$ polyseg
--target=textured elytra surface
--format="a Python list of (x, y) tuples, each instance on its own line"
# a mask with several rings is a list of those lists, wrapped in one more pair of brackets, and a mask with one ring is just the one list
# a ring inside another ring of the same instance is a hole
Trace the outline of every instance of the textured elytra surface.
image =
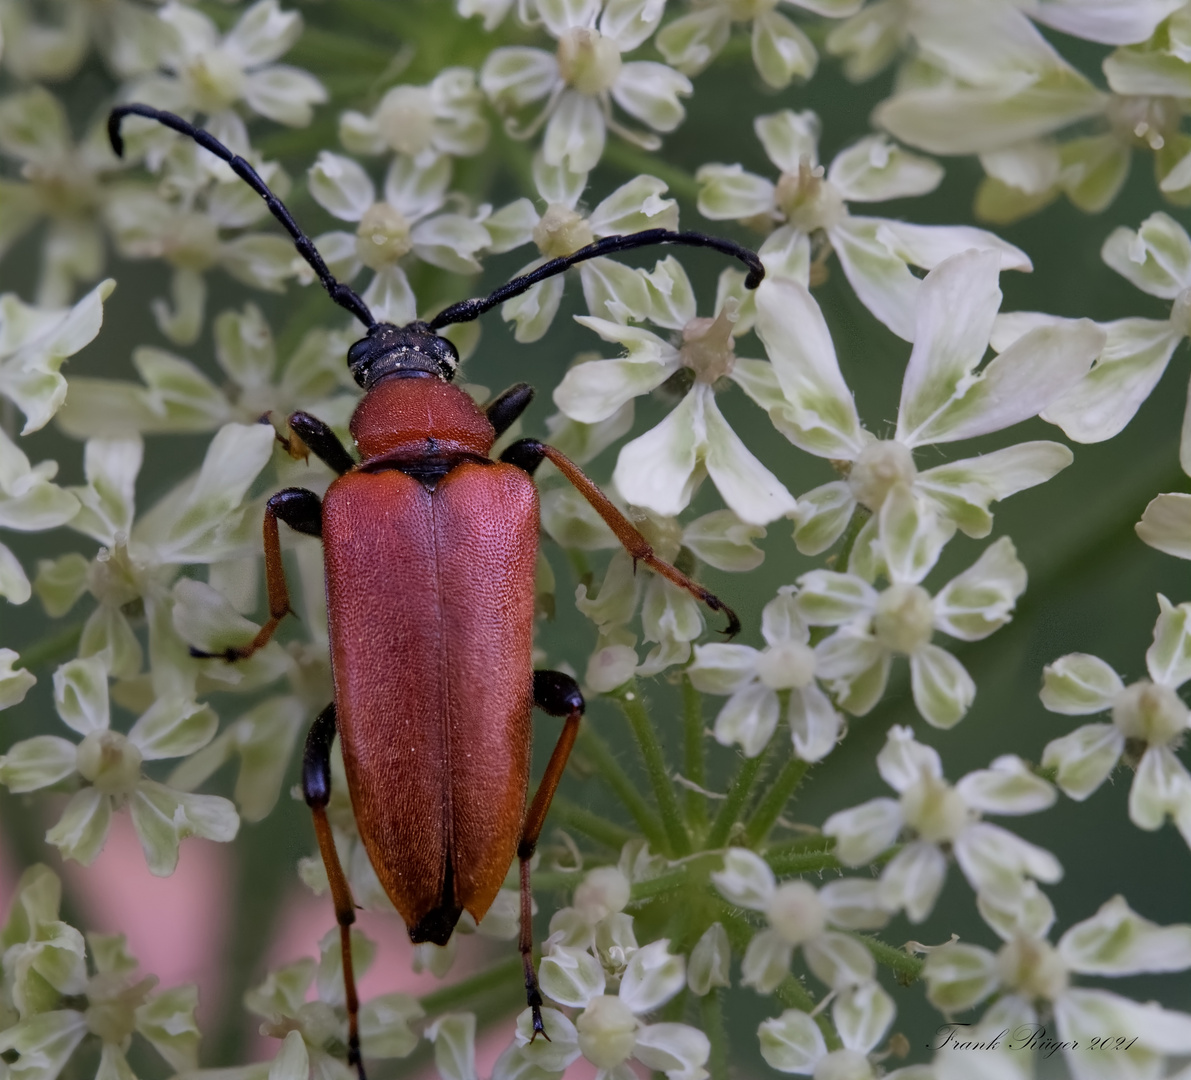
[(340, 737), (357, 821), (378, 877), (407, 924), (413, 926), (442, 903), (447, 864), (452, 862), (455, 902), (479, 920), (491, 904), (515, 854), (524, 814), (530, 756), (531, 660), (534, 573), (538, 539), (538, 496), (530, 477), (512, 465), (465, 463), (452, 470), (431, 492), (401, 471), (347, 474), (331, 485), (324, 502), (324, 534), (331, 646)]

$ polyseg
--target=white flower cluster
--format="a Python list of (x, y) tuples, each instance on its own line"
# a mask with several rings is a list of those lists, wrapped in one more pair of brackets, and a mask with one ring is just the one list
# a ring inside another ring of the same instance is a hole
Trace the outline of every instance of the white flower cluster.
[[(1191, 238), (1174, 209), (1191, 203), (1191, 5), (1183, 0), (472, 0), (422, 6), (371, 0), (303, 16), (271, 0), (237, 8), (134, 0), (0, 0), (0, 260), (31, 269), (0, 301), (0, 526), (27, 535), (65, 528), (66, 546), (0, 545), (1, 707), (17, 720), (0, 748), (0, 786), (57, 801), (46, 840), (64, 857), (89, 865), (126, 808), (153, 874), (171, 875), (185, 837), (237, 842), (278, 803), (298, 739), (333, 695), (319, 542), (282, 529), (296, 621), (245, 662), (223, 661), (260, 631), (260, 526), (267, 493), (296, 483), (321, 495), (333, 479), (286, 419), (309, 411), (346, 442), (359, 394), (342, 360), (354, 337), (319, 296), (225, 308), (213, 270), (265, 293), (312, 285), (316, 276), (237, 172), (191, 140), (142, 116), (124, 118), (125, 155), (112, 152), (104, 121), (111, 104), (145, 102), (208, 129), (308, 221), (326, 264), (381, 320), (408, 324), (475, 290), (480, 272), (505, 280), (613, 236), (702, 225), (752, 242), (767, 273), (753, 291), (735, 266), (701, 299), (680, 255), (639, 267), (603, 251), (574, 270), (590, 344), (553, 388), (549, 441), (593, 472), (658, 557), (692, 578), (775, 571), (739, 642), (706, 642), (706, 610), (689, 591), (641, 569), (600, 515), (548, 464), (539, 471), (543, 536), (534, 598), (545, 615), (568, 588), (589, 625), (586, 656), (543, 631), (533, 659), (583, 672), (583, 692), (615, 702), (629, 722), (649, 784), (644, 792), (592, 722), (575, 754), (619, 798), (632, 829), (569, 802), (556, 808), (568, 832), (543, 835), (539, 882), (573, 890), (572, 905), (551, 911), (539, 966), (545, 1040), (526, 1009), (490, 1070), (491, 1080), (554, 1080), (582, 1058), (604, 1080), (660, 1071), (670, 1080), (723, 1080), (739, 1058), (817, 1080), (1021, 1080), (1048, 1051), (1004, 1036), (1049, 1025), (1074, 1080), (1157, 1079), (1191, 1053), (1191, 1014), (1077, 984), (1081, 978), (1181, 972), (1191, 968), (1191, 926), (1150, 923), (1122, 897), (1094, 896), (1062, 926), (1046, 889), (1064, 876), (1059, 856), (993, 821), (1088, 799), (1123, 766), (1132, 770), (1127, 818), (1146, 833), (1172, 823), (1191, 847), (1189, 602), (1162, 596), (1144, 677), (1129, 682), (1098, 656), (1074, 651), (1045, 666), (1039, 711), (1094, 718), (1030, 752), (1000, 744), (985, 768), (944, 768), (960, 737), (994, 729), (976, 646), (1012, 621), (1028, 572), (1010, 536), (993, 536), (993, 503), (1050, 481), (1075, 460), (1068, 443), (1015, 434), (1040, 418), (1078, 445), (1113, 439), (1139, 413), (1191, 329)], [(125, 1052), (138, 1033), (179, 1073), (198, 1078), (194, 988), (157, 992), (116, 936), (82, 935), (60, 919), (58, 878), (40, 865), (25, 872), (0, 937), (0, 1080), (55, 1080), (87, 1039), (98, 1047), (101, 1080), (132, 1077)], [(1002, 310), (1001, 273), (1031, 271), (1039, 255), (976, 225), (928, 223), (949, 155), (978, 158), (974, 217), (996, 227), (1042, 212), (1062, 195), (1083, 214), (1101, 213), (1125, 190), (1135, 150), (1152, 154), (1157, 182), (1141, 224), (1097, 233), (1103, 265), (1143, 292), (1136, 317)], [(209, 1080), (350, 1080), (348, 999), (336, 931), (312, 958), (273, 971), (245, 1000), (278, 1046), (273, 1062), (215, 1071)], [(365, 1061), (430, 1053), (443, 1080), (474, 1080), (490, 970), (418, 999), (391, 993), (362, 1002), (358, 1025)], [(142, 300), (161, 338), (131, 351), (136, 378), (100, 377), (105, 306), (132, 259), (166, 269)], [(829, 130), (786, 89), (835, 59), (856, 83), (896, 64), (891, 93), (856, 130)], [(328, 819), (356, 905), (395, 915), (361, 839), (342, 758), (334, 754)], [(559, 330), (566, 280), (559, 274), (500, 305), (511, 339), (527, 345)], [(1135, 531), (1153, 549), (1191, 559), (1191, 494), (1154, 496)], [(892, 789), (883, 796), (836, 795), (820, 821), (791, 821), (796, 794), (845, 762)], [(897, 949), (879, 937), (950, 915), (974, 906), (999, 952), (967, 940)], [(895, 1030), (897, 983), (922, 979), (930, 1005), (967, 1026), (931, 1043)], [(683, 765), (674, 773), (639, 680), (664, 674), (682, 689)], [(743, 141), (707, 131), (695, 92), (713, 77), (729, 86)], [(515, 939), (522, 905), (510, 879), (479, 926), (465, 914), (461, 932)], [(33, 596), (67, 631), (29, 643), (8, 616)], [(896, 415), (853, 378), (859, 361), (901, 374)], [(465, 945), (418, 945), (414, 965), (444, 978)], [(171, 435), (205, 438), (206, 449), (163, 478)], [(1067, 37), (1099, 45), (1102, 79), (1062, 55)], [(743, 1034), (725, 1028), (725, 1003), (742, 988), (756, 1015)], [(853, 736), (872, 713), (885, 733), (872, 771)], [(882, 355), (854, 356), (854, 320), (866, 320)], [(318, 893), (330, 885), (321, 858), (303, 859), (298, 873)], [(755, 137), (772, 168), (722, 159)], [(473, 323), (449, 331), (466, 361), (479, 339)], [(1191, 410), (1179, 436), (1178, 464), (1191, 477)], [(375, 948), (353, 933), (352, 966), (362, 974)], [(236, 783), (201, 792), (235, 758)], [(524, 975), (509, 957), (504, 1007)], [(706, 746), (703, 695), (717, 710)]]

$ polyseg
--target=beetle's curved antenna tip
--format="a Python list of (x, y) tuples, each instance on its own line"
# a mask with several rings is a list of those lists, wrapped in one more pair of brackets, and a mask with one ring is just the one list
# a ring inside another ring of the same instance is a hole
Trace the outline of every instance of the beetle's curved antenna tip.
[(124, 141), (120, 129), (122, 120), (126, 112), (119, 108), (113, 108), (109, 114), (107, 125), (107, 129), (110, 143), (116, 156), (122, 158), (124, 154)]

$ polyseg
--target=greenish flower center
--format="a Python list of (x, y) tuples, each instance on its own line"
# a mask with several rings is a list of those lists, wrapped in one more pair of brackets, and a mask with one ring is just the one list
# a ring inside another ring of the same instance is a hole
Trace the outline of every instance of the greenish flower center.
[(96, 975), (89, 981), (86, 994), (90, 1003), (85, 1013), (88, 1030), (99, 1037), (103, 1042), (124, 1047), (136, 1027), (136, 1010), (147, 998), (158, 982), (156, 977), (148, 976), (131, 985), (127, 983), (128, 976), (124, 974), (107, 973)]
[(398, 261), (412, 250), (411, 225), (401, 212), (387, 203), (379, 202), (369, 207), (359, 222), (356, 245), (357, 253), (364, 265), (374, 270), (379, 270)]
[(90, 732), (77, 747), (77, 768), (79, 773), (100, 791), (110, 795), (129, 795), (135, 790), (141, 775), (142, 754), (122, 733), (108, 730)]
[(819, 229), (828, 229), (836, 225), (847, 216), (846, 206), (841, 195), (825, 178), (825, 172), (821, 165), (813, 166), (804, 158), (796, 173), (783, 172), (779, 179), (775, 194), (775, 202), (789, 223), (809, 232)]
[(635, 1047), (638, 1022), (629, 1008), (616, 997), (604, 995), (593, 998), (576, 1022), (579, 1047), (585, 1058), (599, 1069), (612, 1069), (626, 1061)]
[(910, 449), (894, 439), (871, 442), (864, 448), (852, 466), (848, 476), (849, 488), (857, 501), (875, 513), (880, 510), (890, 490), (899, 482), (911, 487), (917, 472)]
[(1181, 737), (1187, 728), (1189, 715), (1187, 708), (1174, 690), (1142, 679), (1123, 690), (1114, 701), (1112, 713), (1114, 723), (1126, 738), (1141, 740), (1151, 745), (1166, 745)]
[(614, 40), (601, 36), (596, 30), (584, 28), (574, 28), (565, 32), (560, 39), (557, 51), (557, 61), (560, 75), (565, 82), (581, 93), (594, 96), (609, 91), (621, 72), (622, 62), (619, 48)]
[(814, 679), (815, 659), (813, 650), (808, 645), (787, 640), (762, 651), (758, 659), (756, 669), (758, 677), (769, 689), (779, 690), (805, 687)]
[(431, 147), (435, 118), (433, 96), (429, 87), (409, 86), (398, 86), (387, 93), (382, 100), (376, 114), (376, 122), (380, 135), (387, 145), (397, 152), (414, 156)]
[(918, 585), (894, 584), (884, 591), (878, 599), (873, 620), (873, 628), (879, 642), (892, 651), (909, 655), (928, 642), (932, 634), (934, 614), (931, 596)]
[(973, 820), (973, 815), (960, 794), (944, 780), (931, 776), (925, 776), (908, 788), (901, 796), (901, 805), (905, 821), (922, 839), (932, 843), (945, 843), (954, 841), (964, 827)]
[(997, 957), (997, 971), (1004, 985), (1030, 999), (1053, 1001), (1068, 988), (1068, 970), (1054, 947), (1045, 941), (1020, 936), (1003, 946)]
[(244, 84), (244, 73), (239, 60), (222, 49), (214, 49), (203, 53), (192, 61), (186, 70), (185, 75), (200, 111), (209, 112), (221, 111), (229, 107), (242, 96)]
[(578, 211), (561, 204), (550, 204), (547, 209), (533, 229), (533, 239), (543, 257), (554, 258), (569, 254), (593, 242), (594, 235), (588, 222)]
[(1108, 102), (1107, 116), (1113, 131), (1123, 140), (1154, 151), (1163, 149), (1171, 136), (1177, 134), (1182, 113), (1179, 103), (1176, 99), (1167, 97), (1113, 95)]
[(731, 372), (735, 364), (734, 340), (733, 333), (738, 317), (738, 305), (733, 301), (728, 301), (713, 320), (705, 317), (692, 319), (683, 329), (680, 356), (683, 365), (693, 371), (697, 380), (712, 385)]
[(815, 889), (803, 881), (791, 881), (781, 884), (776, 888), (767, 905), (766, 916), (773, 929), (786, 941), (793, 945), (798, 945), (820, 936), (826, 928), (826, 910)]

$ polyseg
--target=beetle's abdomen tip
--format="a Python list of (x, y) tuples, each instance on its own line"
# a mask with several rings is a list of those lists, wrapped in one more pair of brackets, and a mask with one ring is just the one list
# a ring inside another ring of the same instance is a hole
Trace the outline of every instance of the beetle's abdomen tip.
[(439, 946), (446, 946), (462, 913), (463, 907), (445, 904), (427, 913), (416, 925), (409, 927), (408, 931), (411, 943), (418, 944), (428, 941)]

